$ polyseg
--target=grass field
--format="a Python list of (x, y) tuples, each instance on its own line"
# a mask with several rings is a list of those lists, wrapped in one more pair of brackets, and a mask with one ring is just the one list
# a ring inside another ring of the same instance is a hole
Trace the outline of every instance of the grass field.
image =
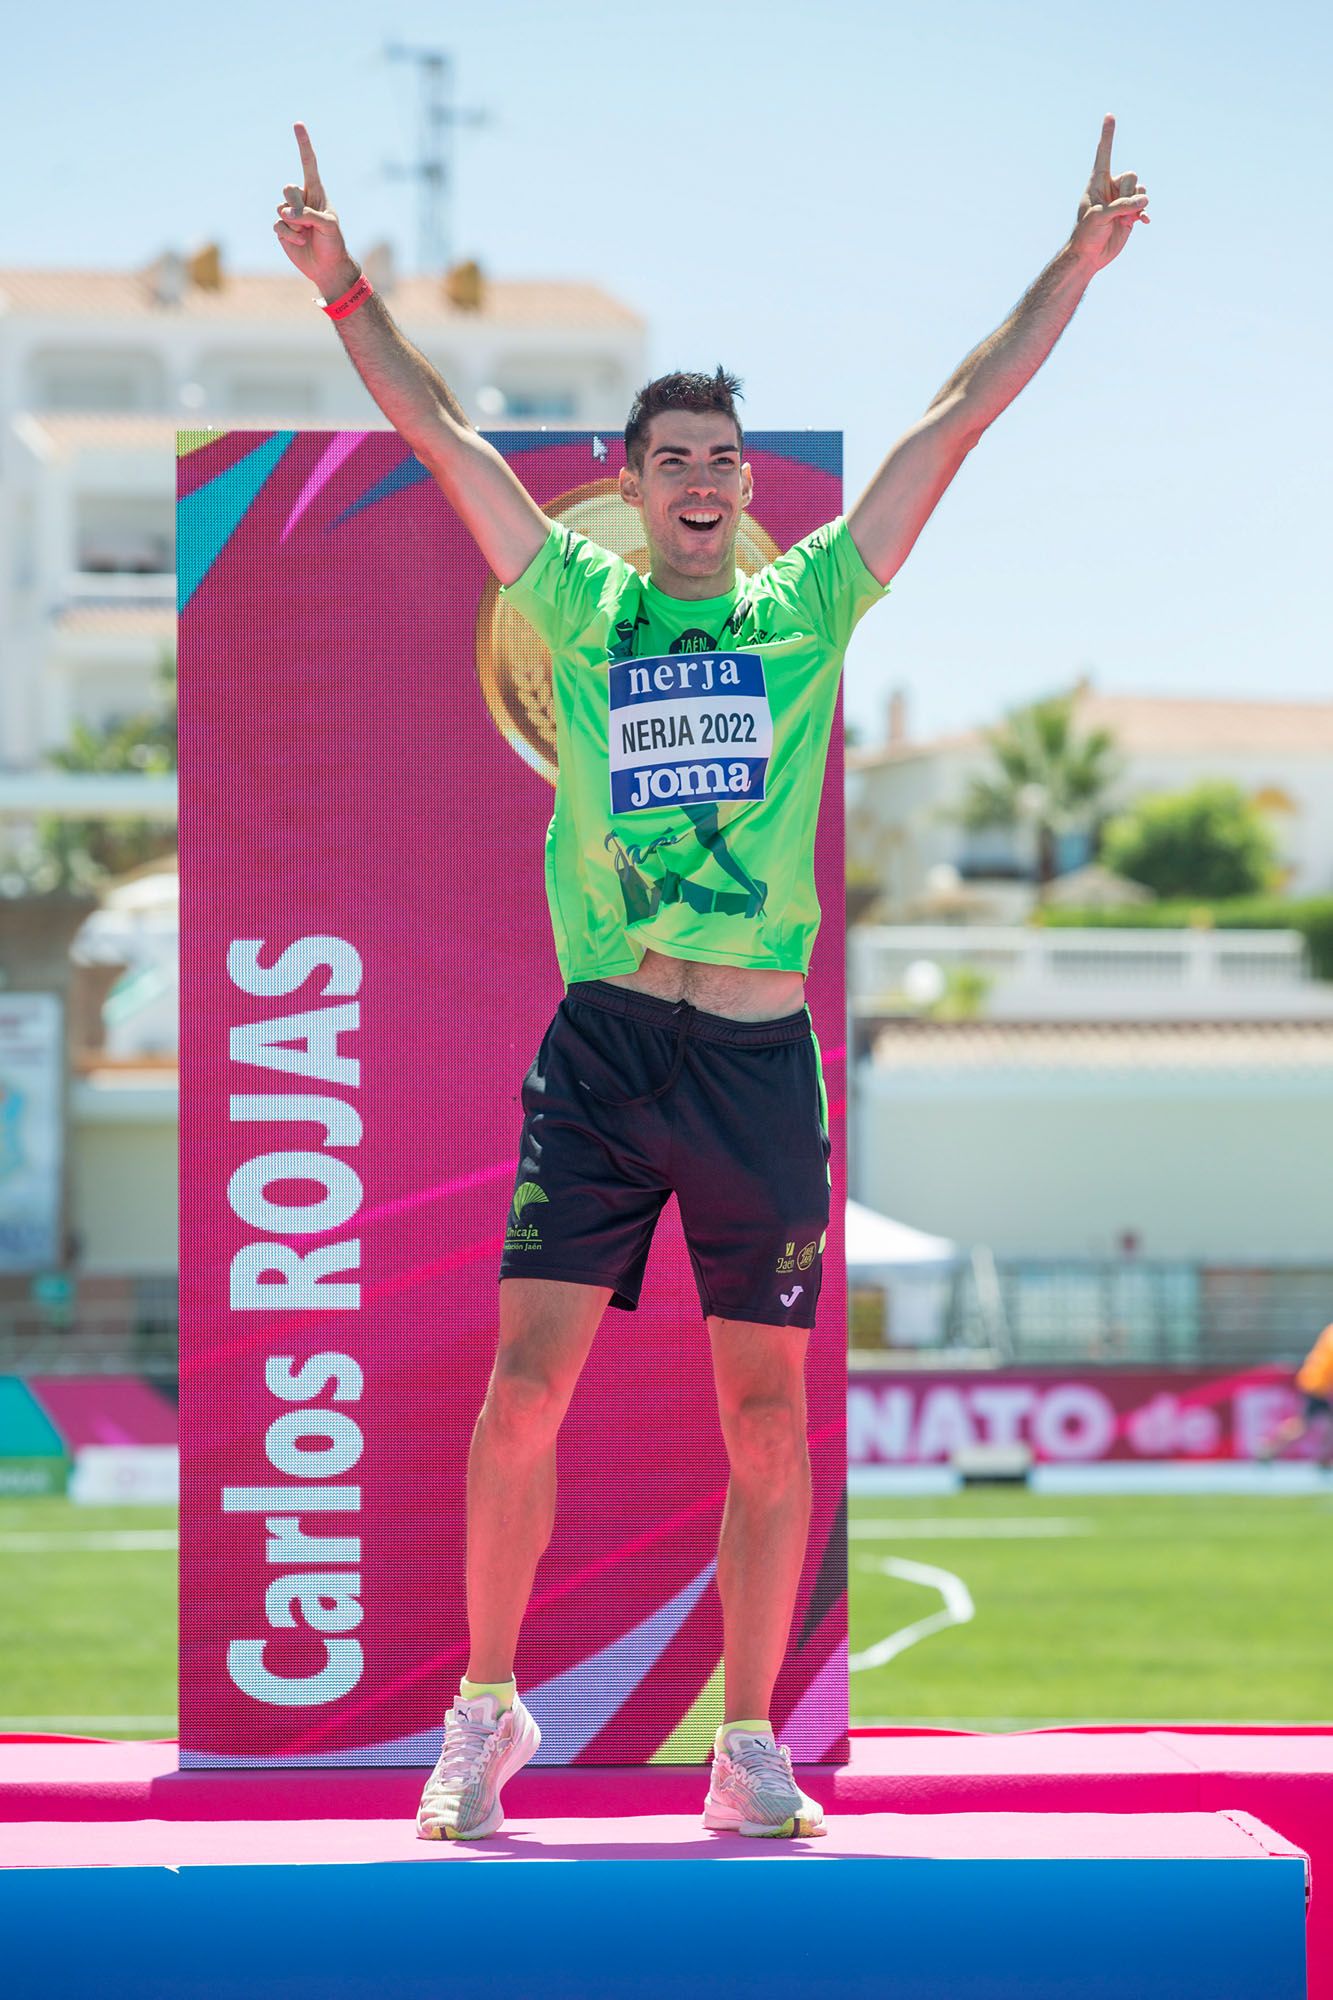
[(882, 1573), (883, 1560), (931, 1566), (960, 1580), (975, 1606), (970, 1622), (935, 1631), (881, 1666), (851, 1675), (852, 1720), (919, 1721), (935, 1726), (998, 1729), (1077, 1721), (1327, 1721), (1333, 1713), (1333, 1600), (1326, 1581), (1333, 1530), (1333, 1497), (1133, 1496), (1044, 1496), (994, 1489), (940, 1499), (853, 1502), (849, 1555), (853, 1659), (885, 1636), (941, 1610), (941, 1587)]
[[(1328, 1585), (1333, 1497), (1045, 1496), (1000, 1489), (932, 1499), (858, 1500), (851, 1504), (852, 1657), (894, 1655), (851, 1674), (852, 1718), (986, 1729), (1019, 1728), (1074, 1721), (1327, 1721), (1333, 1708), (1333, 1606)], [(126, 1737), (175, 1734), (175, 1511), (163, 1508), (83, 1508), (53, 1499), (0, 1502), (0, 1726)], [(909, 1630), (933, 1619), (937, 1626), (909, 1643)]]

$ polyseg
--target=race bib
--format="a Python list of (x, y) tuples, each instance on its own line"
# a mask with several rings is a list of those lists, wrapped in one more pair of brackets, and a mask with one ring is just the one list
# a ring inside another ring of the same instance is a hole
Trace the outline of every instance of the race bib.
[(721, 654), (685, 654), (620, 661), (609, 665), (609, 749), (611, 812), (619, 814), (708, 800), (747, 803), (763, 799), (768, 761), (772, 751), (773, 728), (761, 657), (753, 651)]

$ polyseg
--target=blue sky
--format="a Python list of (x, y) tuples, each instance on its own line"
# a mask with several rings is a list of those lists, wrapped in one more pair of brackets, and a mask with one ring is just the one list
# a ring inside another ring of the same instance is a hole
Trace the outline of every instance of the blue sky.
[(486, 107), (492, 122), (459, 140), (454, 246), (500, 275), (596, 279), (647, 317), (653, 367), (730, 365), (745, 377), (747, 426), (842, 428), (849, 501), (967, 352), (996, 327), (1068, 236), (1106, 110), (1119, 119), (1113, 167), (1134, 169), (1151, 192), (1153, 221), (1094, 283), (1044, 369), (982, 440), (848, 657), (847, 716), (874, 736), (891, 686), (908, 689), (914, 732), (961, 728), (1090, 673), (1105, 690), (1304, 697), (1329, 696), (1330, 412), (1326, 115), (1333, 37), (1328, 9), (1288, 1), (1091, 10), (1033, 0), (896, 5), (847, 0), (623, 5), (496, 0), (472, 13), (406, 0), (380, 11), (329, 0), (308, 17), (244, 0), (198, 15), (150, 0), (116, 12), (78, 0), (60, 9), (29, 9), (6, 29), (7, 104), (0, 130), (0, 264), (120, 265), (217, 237), (233, 267), (286, 269), (269, 227), (282, 182), (295, 172), (292, 119), (307, 121), (353, 248), (387, 235), (415, 258), (413, 191), (382, 171), (415, 144), (415, 77), (381, 55), (391, 39), (450, 50), (462, 103)]

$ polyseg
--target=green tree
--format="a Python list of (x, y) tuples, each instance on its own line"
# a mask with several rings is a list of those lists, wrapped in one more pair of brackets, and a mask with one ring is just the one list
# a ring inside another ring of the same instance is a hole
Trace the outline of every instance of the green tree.
[(944, 990), (938, 999), (925, 1010), (929, 1018), (942, 1021), (961, 1021), (978, 1019), (984, 1015), (988, 997), (994, 982), (990, 976), (979, 968), (964, 963), (952, 965), (946, 969)]
[[(176, 827), (160, 820), (136, 818), (76, 819), (43, 814), (36, 822), (35, 840), (25, 851), (5, 857), (6, 874), (31, 892), (91, 890), (143, 863), (176, 852)], [(177, 769), (176, 662), (170, 654), (161, 655), (155, 668), (155, 699), (151, 707), (95, 727), (78, 720), (65, 747), (46, 753), (45, 763), (63, 771), (152, 775), (172, 773)]]
[(1112, 736), (1107, 730), (1076, 732), (1073, 695), (1046, 699), (1011, 712), (1002, 727), (986, 732), (994, 763), (992, 771), (972, 779), (958, 816), (969, 829), (1033, 827), (1037, 835), (1038, 884), (1043, 891), (1055, 875), (1056, 843), (1060, 835), (1092, 826), (1120, 769)]
[(1224, 898), (1258, 893), (1273, 885), (1277, 869), (1277, 845), (1269, 825), (1236, 784), (1221, 780), (1205, 780), (1184, 791), (1149, 795), (1108, 823), (1102, 836), (1101, 857), (1113, 870), (1154, 890), (1161, 898)]

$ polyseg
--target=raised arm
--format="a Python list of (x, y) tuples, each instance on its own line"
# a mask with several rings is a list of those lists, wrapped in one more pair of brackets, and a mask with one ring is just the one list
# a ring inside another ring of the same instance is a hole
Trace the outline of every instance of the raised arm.
[[(423, 355), (404, 337), (377, 293), (347, 317), (333, 322), (353, 363), (382, 412), (434, 478), (475, 539), (501, 584), (514, 582), (530, 564), (549, 534), (551, 523), (499, 453), (473, 428), (451, 390)], [(348, 254), (337, 215), (328, 204), (308, 131), (299, 123), (294, 127), (301, 158), (304, 184), (286, 186), (274, 231), (291, 262), (329, 302), (341, 298), (360, 278), (360, 267)]]
[(1147, 194), (1132, 172), (1112, 177), (1110, 163), (1115, 119), (1105, 118), (1090, 181), (1081, 199), (1072, 237), (1024, 296), (1005, 323), (962, 362), (919, 421), (897, 442), (848, 516), (848, 526), (857, 549), (878, 582), (888, 583), (906, 558), (967, 454), (1041, 366), (1072, 316), (1094, 273), (1121, 252), (1136, 221), (1147, 223)]

